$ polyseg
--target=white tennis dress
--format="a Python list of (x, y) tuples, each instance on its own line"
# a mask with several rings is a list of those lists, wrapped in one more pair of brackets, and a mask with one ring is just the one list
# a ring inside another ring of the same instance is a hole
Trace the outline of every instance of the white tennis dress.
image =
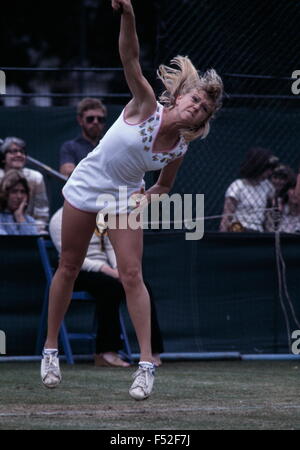
[(91, 152), (80, 162), (65, 185), (62, 192), (66, 200), (73, 206), (84, 211), (97, 213), (105, 208), (105, 213), (120, 213), (129, 212), (128, 200), (132, 193), (139, 191), (144, 184), (143, 178), (146, 171), (159, 170), (172, 161), (182, 156), (186, 153), (188, 146), (183, 137), (181, 137), (176, 147), (166, 152), (154, 153), (152, 149), (161, 124), (163, 112), (163, 106), (157, 102), (156, 112), (139, 124), (129, 124), (124, 117), (125, 108), (116, 121), (107, 132), (96, 148)]

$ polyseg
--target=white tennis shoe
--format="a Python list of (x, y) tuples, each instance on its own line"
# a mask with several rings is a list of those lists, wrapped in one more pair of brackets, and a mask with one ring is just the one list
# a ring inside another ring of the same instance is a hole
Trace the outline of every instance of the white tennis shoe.
[(147, 362), (141, 362), (138, 369), (133, 375), (134, 381), (129, 391), (130, 396), (136, 400), (143, 400), (149, 397), (152, 391), (154, 382), (155, 368), (154, 364)]
[(58, 353), (57, 351), (49, 352), (44, 351), (41, 363), (41, 375), (42, 381), (45, 387), (54, 388), (60, 383), (62, 378), (59, 365)]

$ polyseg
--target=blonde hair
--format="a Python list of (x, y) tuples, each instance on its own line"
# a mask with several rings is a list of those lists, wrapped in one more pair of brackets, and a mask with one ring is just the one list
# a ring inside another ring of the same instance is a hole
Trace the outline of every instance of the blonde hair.
[(214, 104), (213, 111), (206, 120), (197, 126), (181, 130), (181, 134), (187, 142), (189, 142), (199, 137), (204, 138), (208, 135), (210, 128), (209, 122), (213, 118), (215, 114), (222, 106), (223, 88), (223, 83), (220, 77), (214, 69), (207, 70), (203, 75), (199, 74), (189, 58), (186, 56), (177, 56), (171, 60), (170, 64), (176, 66), (177, 68), (170, 67), (165, 65), (160, 65), (157, 72), (158, 77), (165, 86), (165, 90), (159, 97), (160, 102), (170, 109), (175, 107), (177, 96), (186, 94), (194, 89), (199, 90), (203, 90)]

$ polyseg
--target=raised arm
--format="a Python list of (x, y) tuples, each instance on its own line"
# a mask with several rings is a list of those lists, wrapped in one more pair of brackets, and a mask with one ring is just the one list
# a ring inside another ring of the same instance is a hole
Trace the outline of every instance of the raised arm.
[(139, 43), (136, 31), (135, 17), (132, 5), (130, 0), (112, 0), (112, 5), (113, 9), (121, 11), (121, 20), (119, 38), (119, 48), (120, 56), (124, 70), (126, 80), (133, 97), (126, 108), (126, 118), (138, 121), (142, 120), (152, 114), (156, 106), (156, 100), (154, 92), (151, 86), (144, 76), (141, 69), (139, 58), (140, 54)]

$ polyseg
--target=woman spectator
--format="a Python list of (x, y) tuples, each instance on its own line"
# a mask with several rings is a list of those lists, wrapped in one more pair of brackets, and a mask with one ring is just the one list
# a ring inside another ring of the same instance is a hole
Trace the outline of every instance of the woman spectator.
[(274, 195), (268, 199), (267, 205), (267, 209), (265, 226), (265, 230), (271, 232), (278, 231), (288, 233), (300, 232), (300, 205), (294, 191), (296, 184), (296, 174), (289, 166), (283, 165), (279, 165), (274, 171), (271, 180), (275, 190)]
[(26, 142), (16, 137), (8, 137), (4, 139), (1, 147), (0, 158), (0, 180), (3, 178), (6, 172), (12, 169), (16, 169), (20, 171), (27, 180), (30, 191), (30, 198), (27, 209), (27, 213), (32, 216), (35, 220), (39, 233), (43, 234), (47, 233), (47, 225), (49, 218), (49, 207), (47, 194), (43, 176), (41, 173), (33, 169), (25, 168), (26, 160)]
[(278, 158), (272, 155), (268, 149), (257, 147), (250, 149), (246, 155), (246, 157), (240, 168), (240, 178), (234, 181), (228, 188), (225, 194), (225, 200), (222, 220), (220, 226), (220, 231), (224, 232), (231, 231), (252, 231), (264, 232), (264, 226), (265, 211), (267, 204), (267, 199), (273, 195), (274, 188), (269, 180), (275, 167), (278, 165)]
[(30, 196), (30, 191), (28, 183), (25, 177), (21, 173), (13, 169), (6, 173), (0, 183), (0, 235), (31, 235), (38, 234), (38, 232), (34, 219), (25, 213)]

